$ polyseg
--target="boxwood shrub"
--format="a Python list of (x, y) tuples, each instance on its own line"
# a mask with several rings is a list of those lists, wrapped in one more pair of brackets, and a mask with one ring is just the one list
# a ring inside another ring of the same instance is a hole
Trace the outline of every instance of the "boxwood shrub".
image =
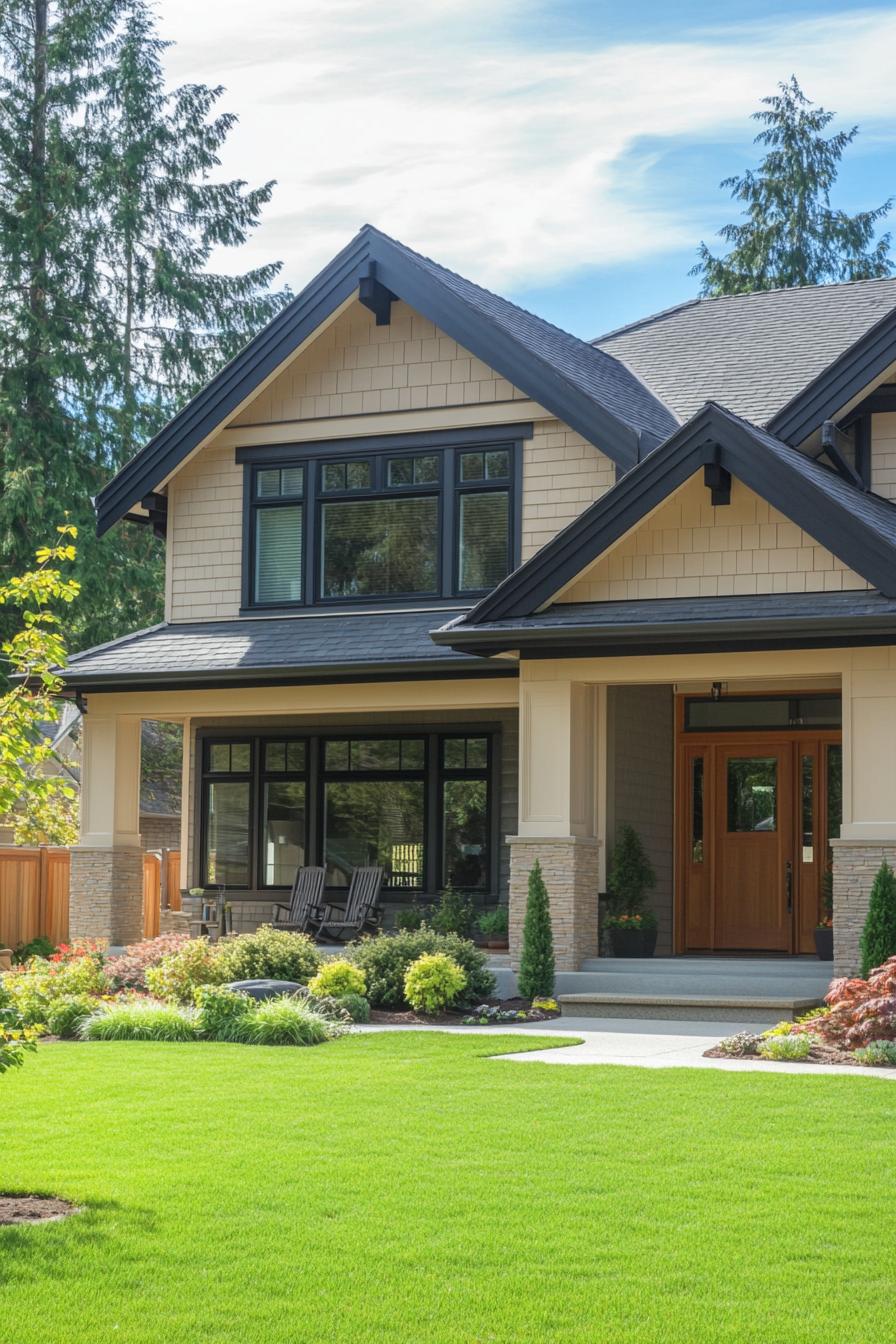
[(440, 934), (425, 925), (418, 930), (408, 930), (364, 938), (349, 947), (352, 959), (365, 973), (371, 1007), (383, 1009), (401, 1009), (407, 1007), (404, 982), (408, 968), (424, 954), (442, 953), (457, 963), (466, 975), (466, 987), (458, 1001), (461, 1006), (481, 1003), (495, 992), (495, 979), (487, 967), (486, 955), (471, 942), (455, 934)]

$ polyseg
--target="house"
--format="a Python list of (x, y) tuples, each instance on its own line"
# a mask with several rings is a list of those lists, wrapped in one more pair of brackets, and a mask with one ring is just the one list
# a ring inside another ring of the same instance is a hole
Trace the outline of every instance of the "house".
[(392, 907), (438, 890), (449, 880), (485, 903), (510, 899), (512, 956), (518, 947), (528, 871), (540, 858), (551, 897), (559, 968), (572, 969), (597, 950), (597, 902), (617, 826), (633, 823), (654, 857), (661, 951), (811, 953), (826, 870), (832, 865), (837, 970), (853, 969), (872, 873), (896, 854), (896, 278), (687, 302), (587, 344), (367, 227), (103, 489), (97, 501), (98, 528), (148, 525), (167, 538), (166, 622), (72, 657), (64, 677), (85, 708), (81, 843), (72, 853), (71, 932), (126, 941), (141, 932), (140, 721), (183, 723), (182, 886), (225, 886), (240, 928), (266, 918), (300, 863), (324, 863), (335, 896), (357, 863), (383, 863)]

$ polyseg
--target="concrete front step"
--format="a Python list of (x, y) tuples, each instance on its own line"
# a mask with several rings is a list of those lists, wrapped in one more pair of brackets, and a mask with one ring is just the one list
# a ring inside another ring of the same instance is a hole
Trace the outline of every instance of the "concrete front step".
[(751, 1022), (771, 1026), (782, 1020), (792, 1019), (818, 1005), (818, 997), (798, 998), (701, 995), (634, 995), (602, 993), (559, 994), (558, 999), (563, 1016), (606, 1018), (632, 1018), (670, 1020)]

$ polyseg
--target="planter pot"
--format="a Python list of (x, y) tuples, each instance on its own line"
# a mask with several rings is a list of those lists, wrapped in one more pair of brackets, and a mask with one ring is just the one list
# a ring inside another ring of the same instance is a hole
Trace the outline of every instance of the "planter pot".
[(814, 936), (817, 958), (822, 961), (833, 961), (833, 927), (817, 927), (814, 931)]
[(648, 958), (654, 955), (657, 938), (657, 932), (656, 928), (642, 930), (634, 928), (619, 928), (611, 927), (608, 931), (611, 949), (614, 957), (642, 958)]

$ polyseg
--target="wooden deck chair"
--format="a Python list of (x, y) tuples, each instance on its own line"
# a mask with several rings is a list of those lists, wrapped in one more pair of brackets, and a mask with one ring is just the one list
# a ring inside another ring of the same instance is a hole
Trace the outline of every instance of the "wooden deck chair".
[(321, 867), (298, 867), (296, 874), (289, 903), (275, 903), (273, 911), (273, 927), (293, 931), (306, 932), (313, 916), (321, 916), (323, 912), (323, 899), (325, 879), (325, 869)]
[(378, 930), (383, 915), (378, 903), (383, 880), (383, 869), (379, 867), (357, 868), (353, 871), (344, 910), (329, 905), (317, 916), (311, 916), (310, 929), (319, 940), (336, 942), (345, 941), (364, 932)]

